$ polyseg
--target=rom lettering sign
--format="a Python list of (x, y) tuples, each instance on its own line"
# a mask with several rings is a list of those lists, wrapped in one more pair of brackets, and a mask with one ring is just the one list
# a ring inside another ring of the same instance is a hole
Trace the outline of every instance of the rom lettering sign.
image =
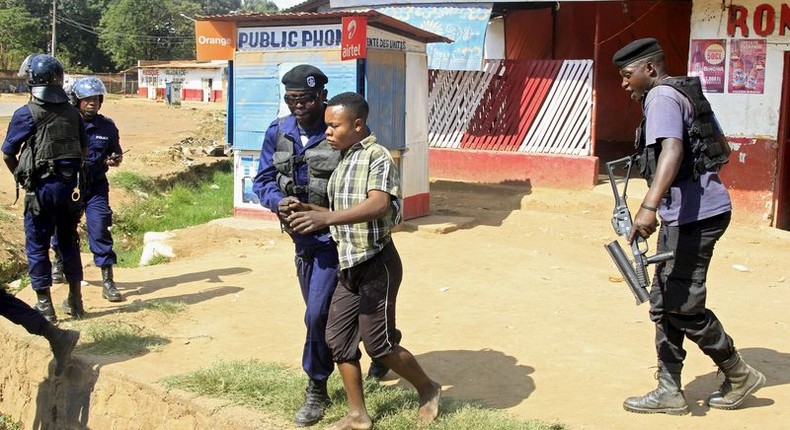
[(776, 34), (783, 37), (790, 28), (790, 7), (787, 3), (782, 3), (778, 10), (771, 4), (764, 3), (756, 6), (751, 10), (745, 6), (733, 4), (729, 6), (727, 28), (727, 35), (734, 38), (738, 33), (742, 37), (749, 37), (752, 30), (756, 36), (767, 37)]

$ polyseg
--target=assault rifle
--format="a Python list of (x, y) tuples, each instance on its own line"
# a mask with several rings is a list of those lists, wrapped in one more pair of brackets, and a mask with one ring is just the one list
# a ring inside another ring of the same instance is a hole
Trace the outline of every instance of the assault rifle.
[[(646, 240), (637, 234), (631, 245), (633, 261), (629, 260), (619, 243), (615, 240), (605, 246), (606, 249), (635, 297), (637, 306), (649, 299), (649, 294), (647, 289), (649, 285), (647, 265), (674, 259), (674, 251), (667, 251), (647, 258), (648, 245)], [(627, 238), (632, 228), (632, 218), (626, 202), (626, 193), (632, 165), (634, 161), (630, 156), (605, 163), (615, 199), (615, 206), (611, 222), (616, 234)], [(614, 169), (623, 164), (625, 172), (624, 179), (618, 180), (614, 175)], [(622, 183), (622, 194), (618, 189)]]

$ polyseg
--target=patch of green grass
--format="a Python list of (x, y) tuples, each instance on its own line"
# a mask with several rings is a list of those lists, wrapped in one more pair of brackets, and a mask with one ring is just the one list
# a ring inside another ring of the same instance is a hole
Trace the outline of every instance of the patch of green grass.
[(156, 253), (151, 257), (151, 258), (147, 265), (150, 266), (169, 263), (170, 259), (170, 258), (166, 256)]
[(23, 428), (22, 423), (13, 419), (13, 418), (5, 414), (0, 413), (0, 430), (22, 430)]
[[(233, 197), (233, 174), (231, 168), (217, 167), (209, 178), (202, 179), (198, 177), (183, 178), (187, 181), (171, 183), (165, 181), (165, 191), (158, 192), (155, 183), (137, 174), (122, 172), (115, 176), (114, 184), (135, 191), (145, 192), (148, 197), (141, 197), (132, 204), (117, 209), (114, 219), (113, 233), (116, 244), (115, 250), (118, 255), (118, 262), (121, 267), (130, 267), (138, 265), (142, 250), (142, 238), (145, 233), (151, 231), (167, 231), (205, 223), (211, 220), (232, 215)], [(151, 264), (167, 262), (166, 258)]]
[(182, 302), (177, 302), (166, 300), (158, 300), (147, 303), (146, 308), (159, 313), (166, 315), (173, 315), (178, 314), (183, 312), (187, 309), (187, 305)]
[[(303, 376), (281, 365), (249, 361), (218, 362), (207, 368), (187, 374), (165, 378), (162, 382), (167, 388), (176, 388), (197, 393), (204, 396), (226, 399), (245, 406), (250, 407), (290, 420), (301, 404), (304, 394), (305, 380)], [(565, 430), (565, 425), (557, 423), (547, 423), (535, 420), (524, 421), (513, 418), (500, 411), (472, 402), (443, 398), (441, 402), (441, 412), (438, 420), (426, 428), (446, 430)], [(367, 407), (374, 420), (376, 430), (411, 430), (417, 427), (417, 418), (418, 399), (416, 391), (384, 386), (367, 378), (364, 388)], [(326, 412), (324, 423), (331, 423), (344, 417), (348, 410), (341, 378), (335, 374), (329, 379), (328, 388), (333, 404)]]
[(80, 351), (100, 355), (114, 355), (118, 354), (137, 355), (159, 348), (169, 342), (167, 339), (150, 333), (138, 326), (118, 321), (91, 321), (81, 324), (82, 340), (90, 340), (86, 343), (81, 343), (78, 347)]
[(134, 193), (138, 191), (145, 192), (149, 192), (155, 189), (154, 181), (150, 177), (134, 172), (122, 171), (116, 173), (109, 177), (109, 180), (112, 186), (121, 188), (129, 192)]

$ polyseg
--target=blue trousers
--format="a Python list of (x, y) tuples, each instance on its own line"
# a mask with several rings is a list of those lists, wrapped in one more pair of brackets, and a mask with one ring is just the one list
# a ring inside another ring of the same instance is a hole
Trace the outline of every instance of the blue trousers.
[(320, 380), (326, 380), (332, 372), (334, 368), (331, 351), (327, 345), (325, 335), (330, 302), (338, 280), (337, 276), (339, 263), (336, 244), (330, 239), (328, 243), (320, 243), (310, 244), (296, 243), (296, 253), (295, 262), (302, 295), (306, 305), (304, 320), (307, 331), (306, 339), (303, 351), (302, 364), (304, 370), (311, 379)]
[[(112, 210), (109, 205), (108, 189), (97, 191), (91, 190), (86, 197), (85, 206), (85, 213), (89, 244), (90, 249), (94, 257), (94, 262), (97, 267), (111, 266), (117, 264), (117, 257), (113, 249), (113, 240), (110, 228), (112, 224)], [(52, 245), (56, 252), (60, 251), (59, 242), (56, 234), (52, 241)]]
[(68, 182), (51, 176), (38, 187), (37, 194), (41, 208), (40, 214), (34, 215), (25, 210), (24, 220), (25, 236), (25, 246), (29, 267), (29, 272), (32, 288), (37, 291), (50, 288), (52, 284), (51, 271), (52, 267), (49, 255), (50, 244), (54, 233), (57, 234), (58, 242), (62, 245), (60, 249), (64, 267), (64, 275), (69, 283), (82, 281), (83, 273), (77, 233), (77, 226), (79, 221), (81, 209), (81, 203), (72, 201), (71, 197), (73, 190), (76, 185), (76, 180)]
[(41, 313), (35, 310), (26, 303), (6, 291), (0, 287), (0, 314), (15, 324), (23, 326), (29, 333), (39, 335), (43, 334), (44, 329), (48, 323)]

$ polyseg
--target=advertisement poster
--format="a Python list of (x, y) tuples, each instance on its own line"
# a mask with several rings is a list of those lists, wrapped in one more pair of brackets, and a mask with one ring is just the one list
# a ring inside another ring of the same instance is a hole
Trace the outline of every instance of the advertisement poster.
[(690, 47), (689, 76), (699, 76), (702, 86), (704, 92), (713, 93), (724, 93), (726, 56), (725, 45), (725, 39), (692, 39)]
[(764, 90), (765, 76), (766, 39), (736, 39), (730, 41), (730, 66), (728, 82), (729, 93), (738, 94), (763, 94)]

